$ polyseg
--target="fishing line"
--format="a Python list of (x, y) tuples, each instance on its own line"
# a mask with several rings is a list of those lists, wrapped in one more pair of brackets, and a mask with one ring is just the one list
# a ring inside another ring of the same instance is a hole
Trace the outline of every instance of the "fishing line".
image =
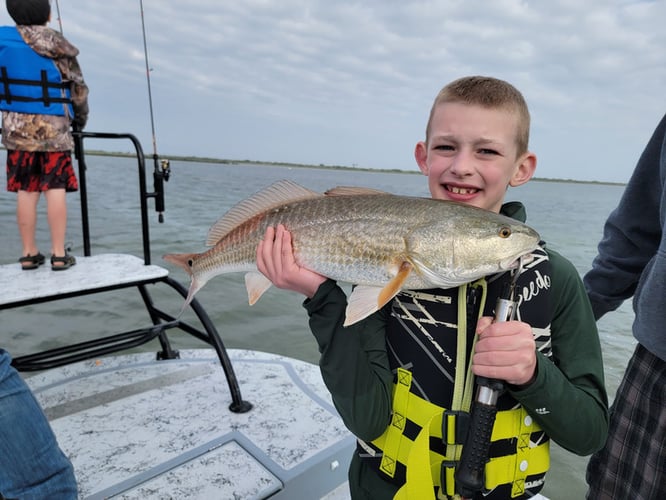
[(62, 21), (60, 13), (59, 4), (58, 0), (56, 0), (55, 4), (56, 4), (57, 21), (58, 21), (59, 26), (59, 30), (61, 34), (65, 34), (63, 32)]
[(157, 155), (156, 137), (155, 130), (152, 98), (150, 74), (151, 70), (149, 64), (147, 44), (145, 25), (143, 2), (144, 1), (140, 0), (141, 21), (142, 29), (144, 56), (148, 94), (148, 95), (151, 129), (152, 137), (153, 155)]
[(154, 194), (156, 207), (155, 208), (158, 213), (158, 220), (161, 224), (164, 220), (163, 212), (165, 208), (164, 205), (164, 182), (169, 180), (170, 172), (170, 163), (168, 159), (164, 159), (160, 160), (157, 151), (157, 147), (151, 85), (150, 75), (151, 69), (149, 63), (144, 15), (143, 0), (139, 1), (140, 6), (142, 33), (143, 40), (144, 56), (148, 94), (150, 121), (151, 127), (154, 167)]

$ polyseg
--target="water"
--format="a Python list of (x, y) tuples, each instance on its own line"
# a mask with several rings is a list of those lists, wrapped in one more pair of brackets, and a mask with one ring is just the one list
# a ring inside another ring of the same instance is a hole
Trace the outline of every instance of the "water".
[[(155, 212), (150, 213), (152, 263), (163, 264), (161, 257), (165, 253), (203, 251), (207, 229), (233, 204), (274, 181), (287, 178), (316, 190), (323, 190), (338, 185), (367, 186), (400, 194), (428, 196), (426, 178), (418, 174), (370, 172), (276, 166), (207, 164), (203, 163), (172, 162), (173, 177), (167, 184), (165, 224), (158, 224)], [(250, 310), (241, 275), (227, 275), (212, 280), (196, 295), (220, 332), (227, 347), (252, 349), (282, 354), (316, 363), (318, 356), (316, 344), (307, 327), (307, 317), (301, 305), (302, 296), (281, 290), (270, 290)], [(0, 345), (16, 355), (143, 326), (149, 322), (138, 295), (125, 290), (0, 312), (3, 340)], [(549, 245), (569, 258), (582, 274), (589, 268), (601, 235), (604, 220), (617, 203), (624, 188), (618, 186), (533, 181), (524, 186), (510, 189), (506, 200), (518, 199), (526, 204), (529, 224), (536, 228)], [(87, 160), (92, 253), (115, 252), (143, 255), (142, 249), (136, 162), (130, 159), (88, 156)], [(635, 343), (629, 331), (634, 314), (627, 302), (616, 312), (608, 315), (599, 322), (609, 396), (613, 397)], [(583, 498), (585, 490), (584, 473), (587, 457), (577, 457), (553, 445), (552, 466), (544, 493), (554, 500)], [(0, 197), (0, 264), (13, 263), (19, 256), (21, 246), (15, 224), (15, 195), (3, 191)], [(82, 255), (79, 200), (78, 193), (69, 195), (69, 238), (73, 243), (73, 254)], [(177, 313), (183, 300), (171, 291), (155, 291), (155, 299), (165, 309)], [(45, 220), (45, 204), (41, 200), (38, 227), (38, 242), (43, 254), (49, 251), (48, 227)], [(173, 342), (176, 348), (204, 347), (197, 339), (177, 337)], [(183, 271), (172, 268), (172, 276), (187, 284), (188, 279)]]

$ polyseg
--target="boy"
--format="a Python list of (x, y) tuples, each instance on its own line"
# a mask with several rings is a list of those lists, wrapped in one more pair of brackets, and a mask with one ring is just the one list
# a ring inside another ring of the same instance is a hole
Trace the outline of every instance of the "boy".
[(44, 192), (47, 203), (47, 215), (51, 236), (51, 266), (53, 270), (66, 270), (75, 264), (75, 258), (65, 251), (65, 240), (67, 220), (66, 192), (76, 191), (78, 186), (71, 159), (73, 140), (70, 128), (72, 121), (81, 129), (85, 126), (88, 114), (88, 91), (76, 58), (79, 51), (58, 32), (47, 27), (51, 13), (49, 0), (6, 0), (7, 9), (17, 27), (0, 27), (0, 63), (2, 87), (0, 102), (2, 113), (2, 144), (7, 148), (7, 191), (17, 192), (17, 222), (22, 242), (22, 255), (19, 261), (24, 270), (36, 269), (46, 261), (35, 241), (37, 209), (40, 193)]
[[(289, 233), (282, 226), (268, 229), (257, 249), (257, 266), (276, 286), (304, 293), (312, 331), (319, 345), (321, 373), (341, 416), (360, 443), (350, 465), (349, 482), (353, 499), (426, 498), (454, 498), (460, 487), (455, 480), (473, 389), (468, 368), (477, 376), (500, 379), (508, 386), (498, 401), (489, 462), (485, 468), (485, 497), (479, 492), (473, 498), (529, 498), (542, 489), (548, 464), (548, 438), (577, 454), (589, 454), (603, 446), (608, 417), (600, 346), (595, 321), (580, 278), (573, 265), (552, 250), (539, 247), (517, 277), (517, 321), (492, 323), (493, 309), (509, 273), (448, 290), (404, 291), (380, 311), (347, 329), (342, 327), (347, 297), (335, 283), (295, 264)], [(510, 84), (493, 78), (468, 76), (443, 87), (432, 107), (424, 141), (417, 143), (414, 157), (427, 179), (432, 198), (457, 201), (525, 220), (522, 203), (502, 204), (507, 187), (525, 184), (535, 172), (536, 156), (528, 150), (529, 113), (522, 95)]]

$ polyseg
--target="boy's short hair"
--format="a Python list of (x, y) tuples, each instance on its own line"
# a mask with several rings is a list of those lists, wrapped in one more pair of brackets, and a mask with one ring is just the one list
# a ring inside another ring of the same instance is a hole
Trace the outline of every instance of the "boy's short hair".
[(530, 116), (527, 104), (522, 94), (512, 85), (505, 81), (491, 77), (479, 76), (468, 76), (456, 80), (448, 84), (440, 90), (432, 106), (426, 130), (426, 144), (429, 139), (429, 134), (432, 117), (437, 106), (444, 103), (460, 103), (481, 106), (487, 108), (503, 108), (518, 115), (518, 127), (516, 140), (518, 156), (528, 151), (529, 140)]
[(6, 0), (6, 7), (9, 14), (17, 25), (44, 25), (48, 22), (51, 11), (50, 0)]

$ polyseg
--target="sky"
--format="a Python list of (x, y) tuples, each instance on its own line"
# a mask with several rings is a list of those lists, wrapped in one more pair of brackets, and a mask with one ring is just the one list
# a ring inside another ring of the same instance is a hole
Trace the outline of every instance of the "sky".
[[(79, 61), (90, 90), (88, 131), (130, 133), (138, 136), (146, 153), (153, 153), (153, 141), (159, 155), (189, 155), (215, 158), (408, 170), (417, 169), (413, 154), (415, 143), (422, 139), (433, 98), (445, 83), (466, 75), (487, 75), (508, 80), (524, 94), (532, 115), (530, 148), (538, 157), (536, 176), (543, 178), (627, 182), (646, 143), (666, 109), (666, 0), (418, 0), (238, 0), (142, 0), (150, 73), (147, 79), (140, 0), (52, 0), (52, 28), (60, 30), (80, 50)], [(103, 149), (129, 151), (129, 146), (104, 142)], [(2, 9), (2, 24), (12, 24), (6, 10)], [(151, 133), (150, 88), (155, 134)]]

